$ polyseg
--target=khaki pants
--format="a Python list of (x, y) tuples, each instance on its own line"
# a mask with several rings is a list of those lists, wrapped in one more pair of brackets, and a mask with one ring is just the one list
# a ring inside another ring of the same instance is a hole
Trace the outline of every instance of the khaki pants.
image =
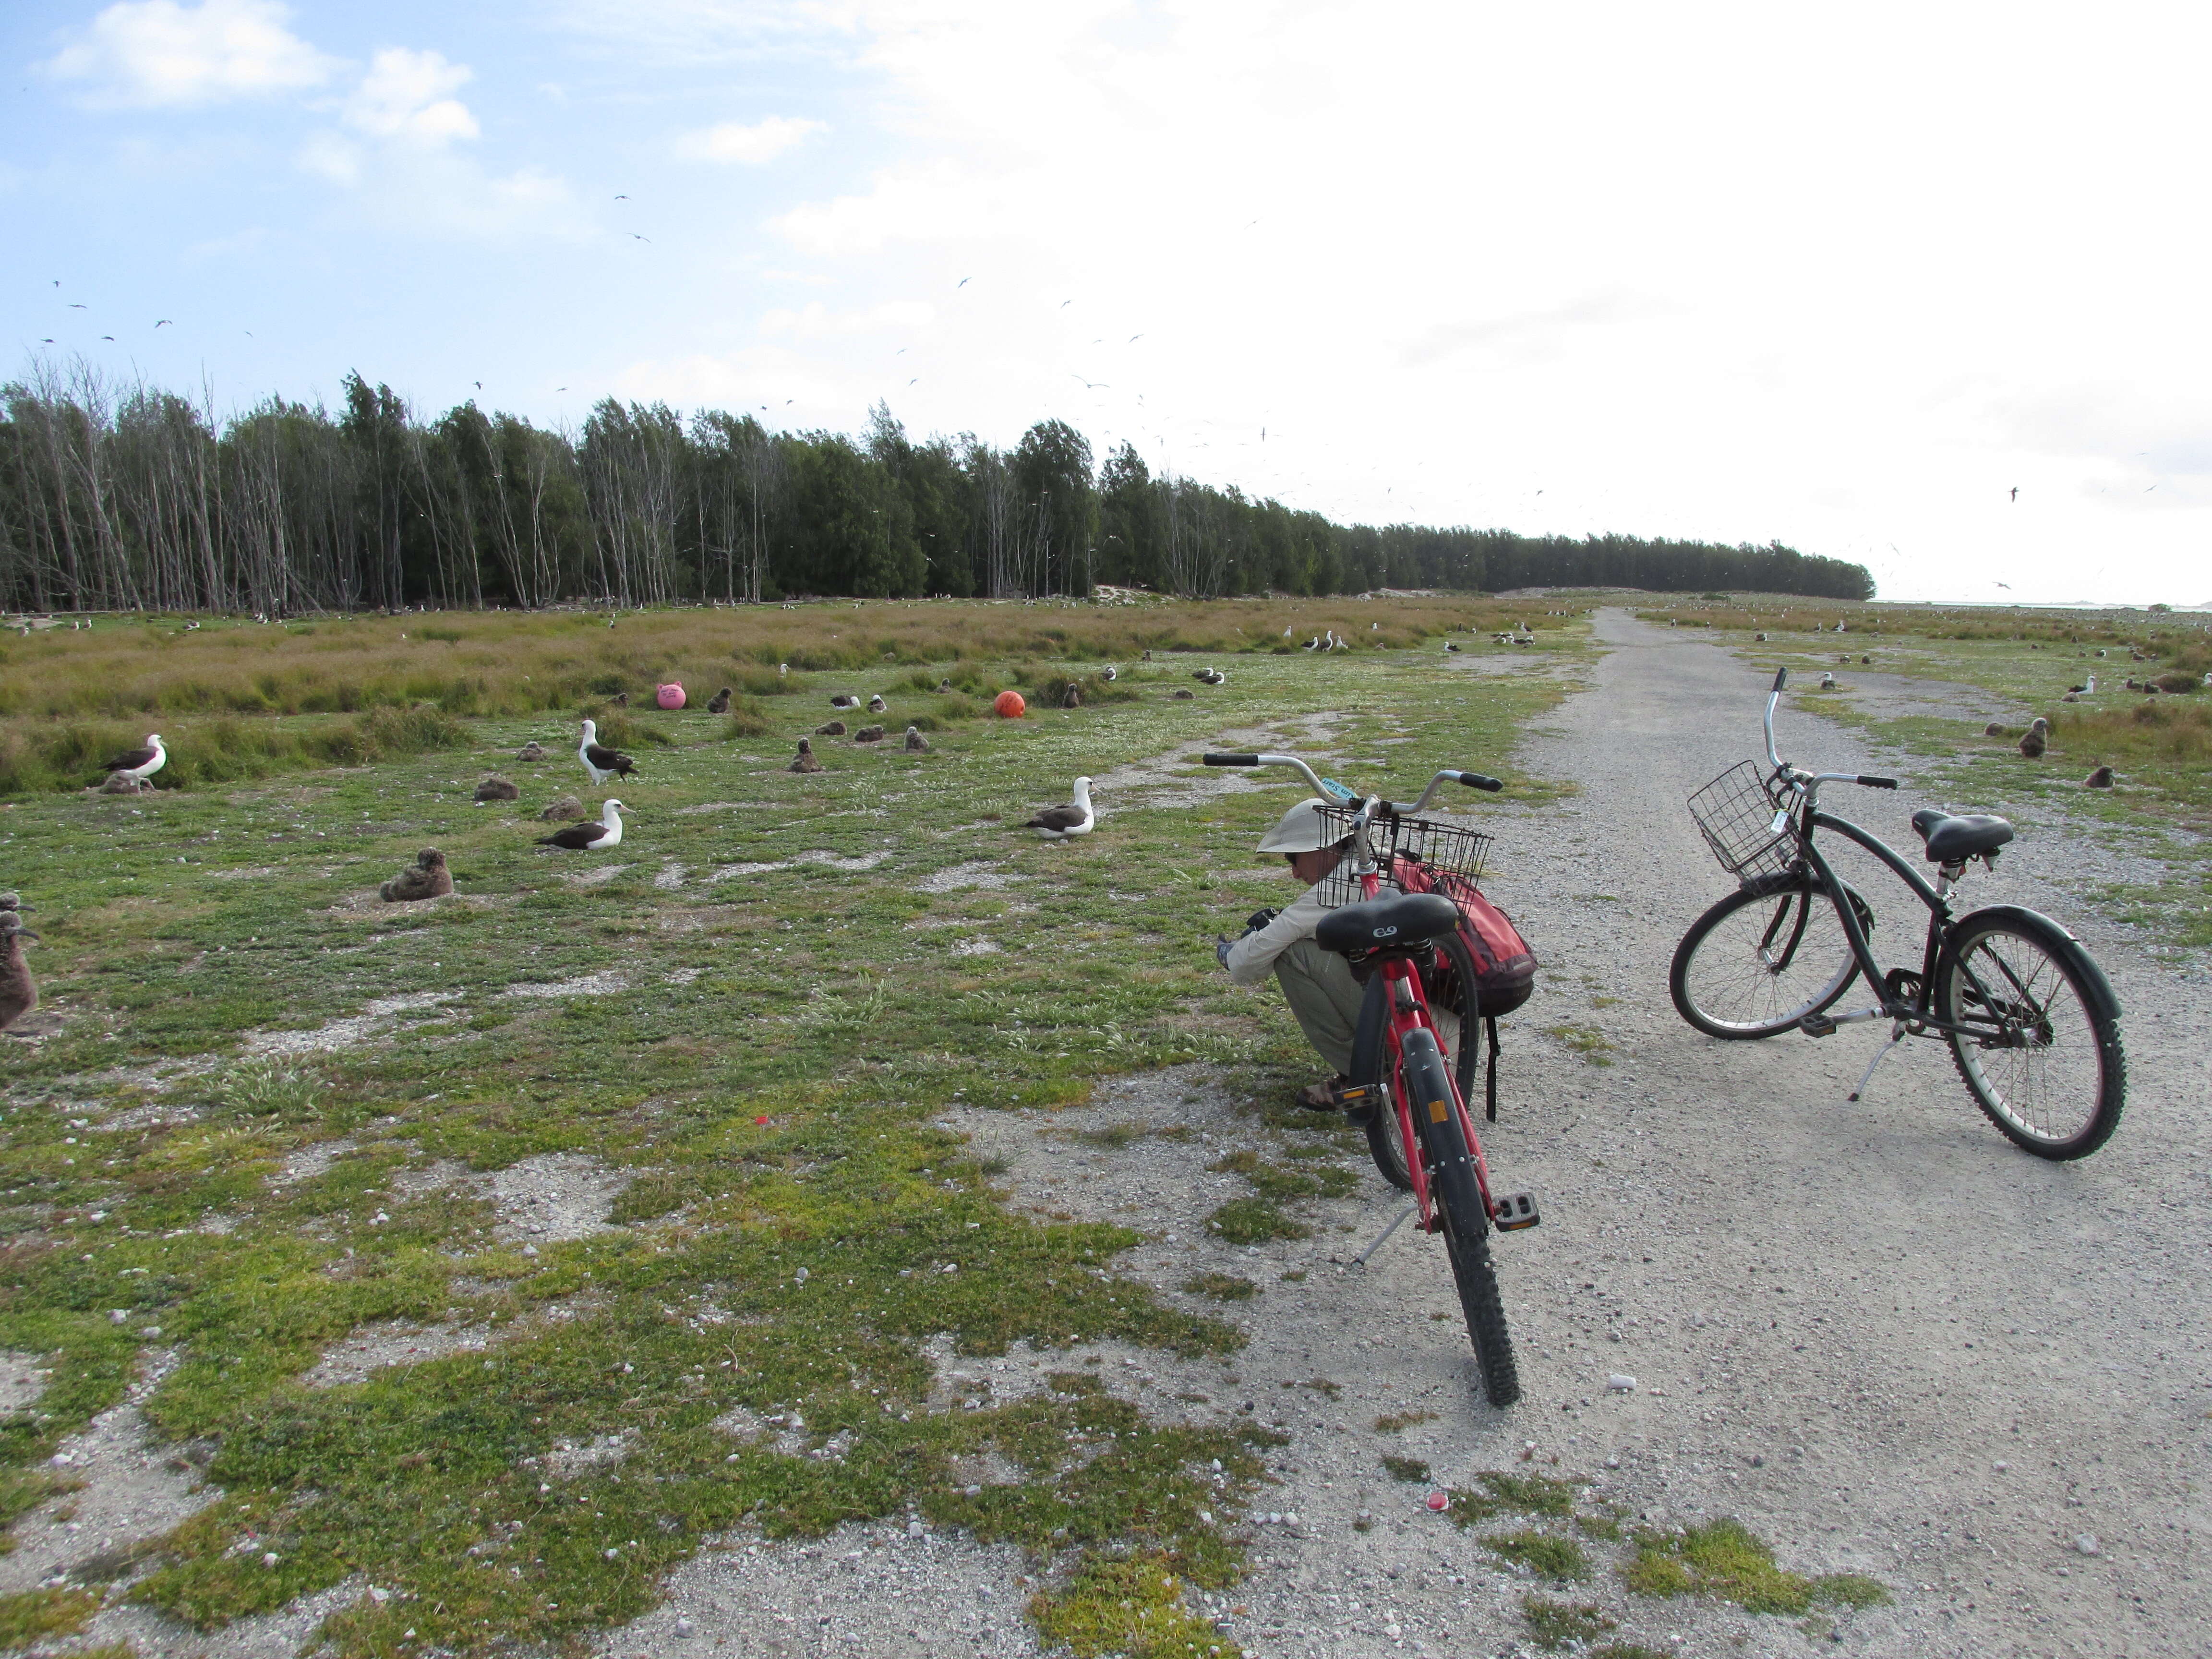
[(1349, 1076), (1352, 1073), (1354, 1041), (1365, 990), (1354, 980), (1343, 956), (1321, 949), (1311, 939), (1298, 939), (1275, 958), (1274, 974), (1285, 1001), (1308, 1041), (1336, 1074)]

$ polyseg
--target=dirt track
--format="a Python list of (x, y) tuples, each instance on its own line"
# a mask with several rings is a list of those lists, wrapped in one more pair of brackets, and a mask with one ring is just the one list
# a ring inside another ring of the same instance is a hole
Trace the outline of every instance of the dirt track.
[[(1607, 653), (1588, 692), (1571, 699), (1515, 758), (1521, 769), (1580, 784), (1566, 805), (1502, 818), (1491, 891), (1524, 921), (1547, 965), (1536, 999), (1507, 1026), (1504, 1119), (1488, 1141), (1499, 1181), (1540, 1194), (1546, 1224), (1499, 1245), (1528, 1397), (1502, 1416), (1472, 1399), (1438, 1248), (1401, 1231), (1365, 1270), (1336, 1271), (1395, 1207), (1372, 1179), (1331, 1218), (1358, 1230), (1250, 1253), (1192, 1242), (1217, 1193), (1208, 1145), (1146, 1141), (1120, 1155), (1045, 1152), (1036, 1121), (975, 1114), (964, 1124), (1066, 1206), (1176, 1234), (1128, 1262), (1164, 1286), (1203, 1265), (1237, 1270), (1267, 1289), (1237, 1312), (1255, 1339), (1233, 1370), (1142, 1361), (1154, 1410), (1182, 1390), (1252, 1399), (1294, 1435), (1267, 1505), (1298, 1521), (1254, 1528), (1257, 1572), (1230, 1628), (1259, 1655), (1528, 1650), (1516, 1579), (1379, 1471), (1383, 1451), (1425, 1458), (1444, 1481), (1522, 1465), (1593, 1476), (1596, 1492), (1656, 1522), (1738, 1516), (1800, 1571), (1869, 1573), (1893, 1589), (1896, 1604), (1840, 1619), (1832, 1636), (1710, 1603), (1631, 1601), (1607, 1578), (1571, 1594), (1610, 1603), (1634, 1638), (1685, 1653), (2199, 1655), (2212, 1650), (2203, 1485), (2212, 1375), (2206, 1365), (2208, 989), (2203, 972), (2162, 968), (2062, 888), (2112, 873), (2112, 855), (2039, 824), (1966, 897), (2043, 907), (2073, 924), (2110, 971), (2125, 1006), (2130, 1105), (2117, 1139), (2087, 1163), (2051, 1166), (2012, 1149), (1978, 1115), (1937, 1045), (1912, 1043), (1887, 1062), (1864, 1105), (1844, 1098), (1887, 1028), (1723, 1045), (1680, 1024), (1664, 989), (1668, 957), (1687, 922), (1729, 888), (1685, 813), (1687, 794), (1757, 745), (1763, 678), (1718, 648), (1611, 612), (1600, 618)], [(1096, 1121), (1182, 1115), (1219, 1140), (1237, 1132), (1224, 1104), (1170, 1076), (1103, 1091)], [(1786, 749), (1826, 769), (1900, 769), (1833, 723), (1785, 712)], [(1910, 841), (1907, 788), (1833, 802), (1893, 840)], [(1601, 1034), (1603, 1066), (1543, 1030), (1571, 1024)], [(1917, 924), (1866, 874), (1891, 940)], [(1411, 1406), (1438, 1419), (1386, 1437), (1373, 1419)], [(1340, 1401), (1294, 1384), (1320, 1376), (1346, 1386)]]

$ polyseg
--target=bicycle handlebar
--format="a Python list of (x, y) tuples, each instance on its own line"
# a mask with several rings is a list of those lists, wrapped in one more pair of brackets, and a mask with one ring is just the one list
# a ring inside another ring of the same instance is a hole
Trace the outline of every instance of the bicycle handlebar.
[[(1206, 752), (1199, 757), (1203, 766), (1249, 768), (1266, 766), (1286, 767), (1297, 770), (1320, 796), (1334, 799), (1339, 792), (1331, 789), (1304, 761), (1294, 756), (1275, 754)], [(1400, 816), (1414, 816), (1425, 810), (1443, 782), (1450, 781), (1488, 793), (1498, 793), (1505, 787), (1504, 781), (1490, 775), (1470, 771), (1446, 769), (1437, 772), (1419, 799), (1411, 806), (1385, 800), (1381, 803), (1383, 811)]]
[(1859, 786), (1880, 789), (1896, 790), (1899, 786), (1896, 778), (1867, 775), (1859, 775), (1853, 781)]

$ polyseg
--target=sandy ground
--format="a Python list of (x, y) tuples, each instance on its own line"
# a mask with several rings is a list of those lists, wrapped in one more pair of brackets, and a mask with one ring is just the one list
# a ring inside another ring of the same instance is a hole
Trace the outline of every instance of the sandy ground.
[[(2130, 1111), (2116, 1139), (2086, 1164), (2051, 1166), (2014, 1151), (1983, 1121), (1935, 1045), (1913, 1045), (1887, 1063), (1864, 1105), (1843, 1102), (1881, 1033), (1722, 1045), (1684, 1027), (1666, 1000), (1666, 963), (1684, 927), (1728, 888), (1683, 810), (1689, 793), (1756, 746), (1763, 678), (1711, 643), (1604, 612), (1602, 662), (1513, 759), (1522, 772), (1574, 780), (1582, 793), (1558, 806), (1497, 811), (1491, 893), (1522, 920), (1546, 965), (1534, 1000), (1506, 1024), (1502, 1121), (1486, 1138), (1498, 1183), (1540, 1194), (1546, 1223), (1498, 1246), (1527, 1397), (1507, 1413), (1480, 1403), (1439, 1246), (1402, 1230), (1363, 1269), (1350, 1261), (1397, 1207), (1371, 1173), (1353, 1198), (1310, 1206), (1315, 1237), (1241, 1250), (1208, 1237), (1204, 1216), (1244, 1186), (1204, 1166), (1249, 1138), (1249, 1119), (1196, 1067), (1116, 1080), (1079, 1111), (957, 1115), (1024, 1207), (1127, 1222), (1148, 1236), (1121, 1264), (1174, 1300), (1195, 1270), (1239, 1273), (1262, 1293), (1228, 1309), (1251, 1341), (1225, 1362), (1109, 1348), (941, 1364), (948, 1399), (980, 1367), (997, 1395), (1018, 1395), (1043, 1370), (1085, 1362), (1156, 1414), (1250, 1414), (1288, 1434), (1253, 1522), (1251, 1578), (1206, 1610), (1257, 1656), (1532, 1653), (1519, 1603), (1535, 1584), (1383, 1473), (1382, 1453), (1425, 1459), (1444, 1484), (1504, 1468), (1586, 1479), (1591, 1498), (1657, 1524), (1738, 1516), (1802, 1572), (1863, 1571), (1892, 1588), (1893, 1605), (1806, 1625), (1708, 1602), (1632, 1601), (1600, 1545), (1598, 1577), (1560, 1594), (1607, 1607), (1626, 1638), (1682, 1655), (2198, 1655), (2212, 1650), (2203, 1486), (2212, 1390), (2206, 1354), (2209, 978), (2201, 962), (2164, 966), (2077, 896), (2136, 872), (2125, 851), (2039, 823), (1966, 896), (2045, 908), (2075, 926), (2110, 972), (2127, 1009)], [(666, 1604), (597, 1645), (603, 1656), (1034, 1651), (1019, 1556), (896, 1519), (798, 1546), (723, 1539), (671, 1576)], [(139, 1440), (136, 1406), (121, 1407), (69, 1449), (84, 1474), (113, 1464), (114, 1495), (88, 1490), (69, 1520), (31, 1516), (8, 1577), (27, 1586), (75, 1557), (155, 1531), (209, 1496)], [(92, 1633), (155, 1656), (276, 1658), (364, 1586), (351, 1585), (209, 1638), (137, 1608), (103, 1613)], [(562, 1168), (493, 1195), (512, 1226), (556, 1234), (604, 1215), (602, 1183)], [(1802, 710), (1784, 715), (1785, 750), (1830, 769), (1908, 769)], [(1918, 793), (1832, 801), (1900, 841)], [(1194, 1133), (1105, 1147), (1080, 1132), (1135, 1121)], [(428, 1333), (408, 1331), (340, 1364), (403, 1363)], [(1571, 1025), (1610, 1045), (1589, 1054), (1545, 1030)], [(1908, 915), (1868, 876), (1894, 941)], [(1385, 1434), (1378, 1415), (1434, 1415)], [(20, 1356), (9, 1386), (37, 1386)]]

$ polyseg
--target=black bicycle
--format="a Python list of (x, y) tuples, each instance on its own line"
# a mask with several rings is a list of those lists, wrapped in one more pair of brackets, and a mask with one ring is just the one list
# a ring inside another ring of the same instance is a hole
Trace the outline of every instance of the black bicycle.
[[(1742, 762), (1691, 797), (1691, 812), (1712, 850), (1741, 885), (1693, 922), (1674, 952), (1670, 975), (1671, 998), (1684, 1020), (1712, 1036), (1735, 1040), (1764, 1038), (1793, 1029), (1821, 1038), (1850, 1024), (1888, 1018), (1893, 1031), (1849, 1097), (1858, 1101), (1881, 1060), (1908, 1035), (1943, 1039), (1974, 1099), (1998, 1129), (2027, 1151), (2053, 1161), (2084, 1158), (2101, 1147), (2119, 1125), (2126, 1088), (2118, 1000), (2106, 975), (2069, 929), (2034, 910), (2000, 904), (1955, 916), (1948, 898), (1971, 860), (1992, 867), (2014, 830), (2003, 817), (1921, 809), (1911, 819), (1937, 873), (1934, 884), (1875, 835), (1819, 807), (1820, 786), (1834, 781), (1894, 790), (1894, 778), (1803, 771), (1779, 759), (1773, 716), (1789, 671), (1778, 672), (1764, 715), (1770, 773)], [(1818, 830), (1831, 830), (1860, 845), (1896, 873), (1930, 913), (1918, 966), (1883, 968), (1871, 949), (1876, 918), (1868, 900), (1836, 874), (1814, 842)], [(1880, 997), (1876, 1006), (1842, 1015), (1827, 1012), (1861, 978)]]

